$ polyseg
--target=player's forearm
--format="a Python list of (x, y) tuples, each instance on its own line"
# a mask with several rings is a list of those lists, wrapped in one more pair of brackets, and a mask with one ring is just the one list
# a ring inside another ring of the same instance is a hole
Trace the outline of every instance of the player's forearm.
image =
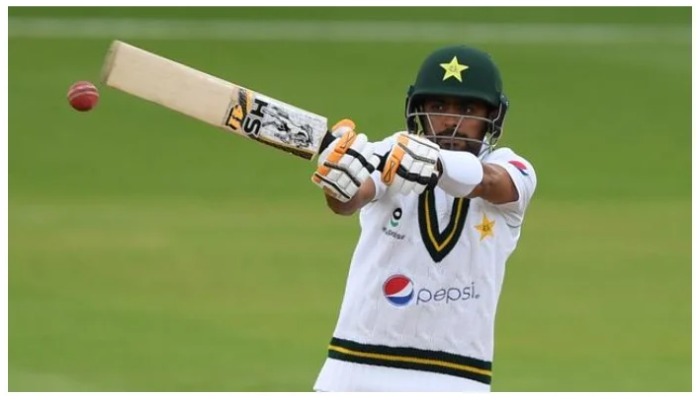
[(518, 193), (507, 171), (502, 167), (495, 164), (483, 163), (472, 154), (465, 152), (441, 150), (440, 163), (440, 176), (438, 185), (449, 194), (456, 197), (482, 198), (494, 204), (502, 204), (518, 200)]
[(440, 150), (440, 156), (438, 165), (439, 174), (438, 186), (453, 197), (468, 197), (482, 181), (484, 176), (482, 165), (479, 159), (470, 153), (460, 151)]
[(376, 192), (376, 188), (372, 179), (367, 179), (362, 185), (354, 197), (347, 202), (343, 202), (328, 194), (324, 194), (328, 206), (334, 213), (347, 216), (352, 215), (357, 211), (373, 200)]
[(494, 204), (503, 204), (519, 200), (519, 194), (508, 172), (502, 167), (498, 165), (485, 163), (482, 166), (484, 172), (482, 182), (479, 183), (468, 197), (480, 197)]

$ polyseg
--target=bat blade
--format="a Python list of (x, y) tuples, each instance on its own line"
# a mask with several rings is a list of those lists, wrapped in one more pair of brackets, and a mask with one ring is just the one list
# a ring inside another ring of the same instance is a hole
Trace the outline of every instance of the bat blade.
[(165, 107), (220, 128), (255, 140), (306, 159), (311, 159), (333, 139), (328, 130), (326, 118), (248, 89), (241, 86), (123, 42), (117, 40), (112, 43), (105, 59), (102, 71), (102, 81), (108, 86)]

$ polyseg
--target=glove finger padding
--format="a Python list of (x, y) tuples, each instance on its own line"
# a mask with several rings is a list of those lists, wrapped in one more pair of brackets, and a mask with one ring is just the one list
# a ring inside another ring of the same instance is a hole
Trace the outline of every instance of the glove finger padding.
[(339, 137), (334, 141), (319, 155), (318, 166), (312, 177), (312, 181), (330, 195), (343, 202), (349, 201), (357, 192), (362, 184), (379, 163), (379, 159), (373, 156), (374, 144), (369, 142), (365, 134), (355, 134), (353, 121), (347, 120), (342, 120), (333, 127), (333, 135)]
[(439, 155), (439, 146), (422, 137), (405, 134), (400, 134), (387, 157), (382, 175), (382, 181), (389, 186), (388, 190), (390, 194), (398, 193), (406, 195), (412, 192), (418, 194), (422, 193), (426, 187), (435, 185), (437, 181), (437, 173), (436, 168)]

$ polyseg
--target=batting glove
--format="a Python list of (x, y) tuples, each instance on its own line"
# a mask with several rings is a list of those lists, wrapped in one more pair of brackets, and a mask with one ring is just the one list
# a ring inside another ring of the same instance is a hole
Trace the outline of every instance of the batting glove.
[(318, 161), (318, 166), (312, 177), (312, 181), (330, 195), (343, 202), (347, 202), (352, 199), (362, 184), (378, 166), (380, 161), (378, 156), (374, 154), (374, 143), (369, 142), (365, 134), (355, 132), (355, 123), (347, 118), (337, 123), (332, 129), (332, 135), (337, 138), (320, 153)]
[(396, 142), (386, 156), (381, 179), (388, 187), (388, 194), (394, 194), (399, 193), (405, 195), (412, 193), (420, 194), (428, 187), (434, 187), (437, 183), (438, 177), (437, 164), (439, 156), (439, 146), (424, 137), (402, 133), (397, 136)]

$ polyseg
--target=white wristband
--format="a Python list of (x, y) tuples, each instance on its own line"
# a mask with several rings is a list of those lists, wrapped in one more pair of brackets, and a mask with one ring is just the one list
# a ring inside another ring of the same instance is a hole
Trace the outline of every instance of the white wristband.
[(469, 152), (461, 151), (440, 150), (440, 158), (442, 166), (442, 170), (440, 178), (437, 185), (453, 197), (467, 197), (483, 179), (483, 168), (479, 159)]

